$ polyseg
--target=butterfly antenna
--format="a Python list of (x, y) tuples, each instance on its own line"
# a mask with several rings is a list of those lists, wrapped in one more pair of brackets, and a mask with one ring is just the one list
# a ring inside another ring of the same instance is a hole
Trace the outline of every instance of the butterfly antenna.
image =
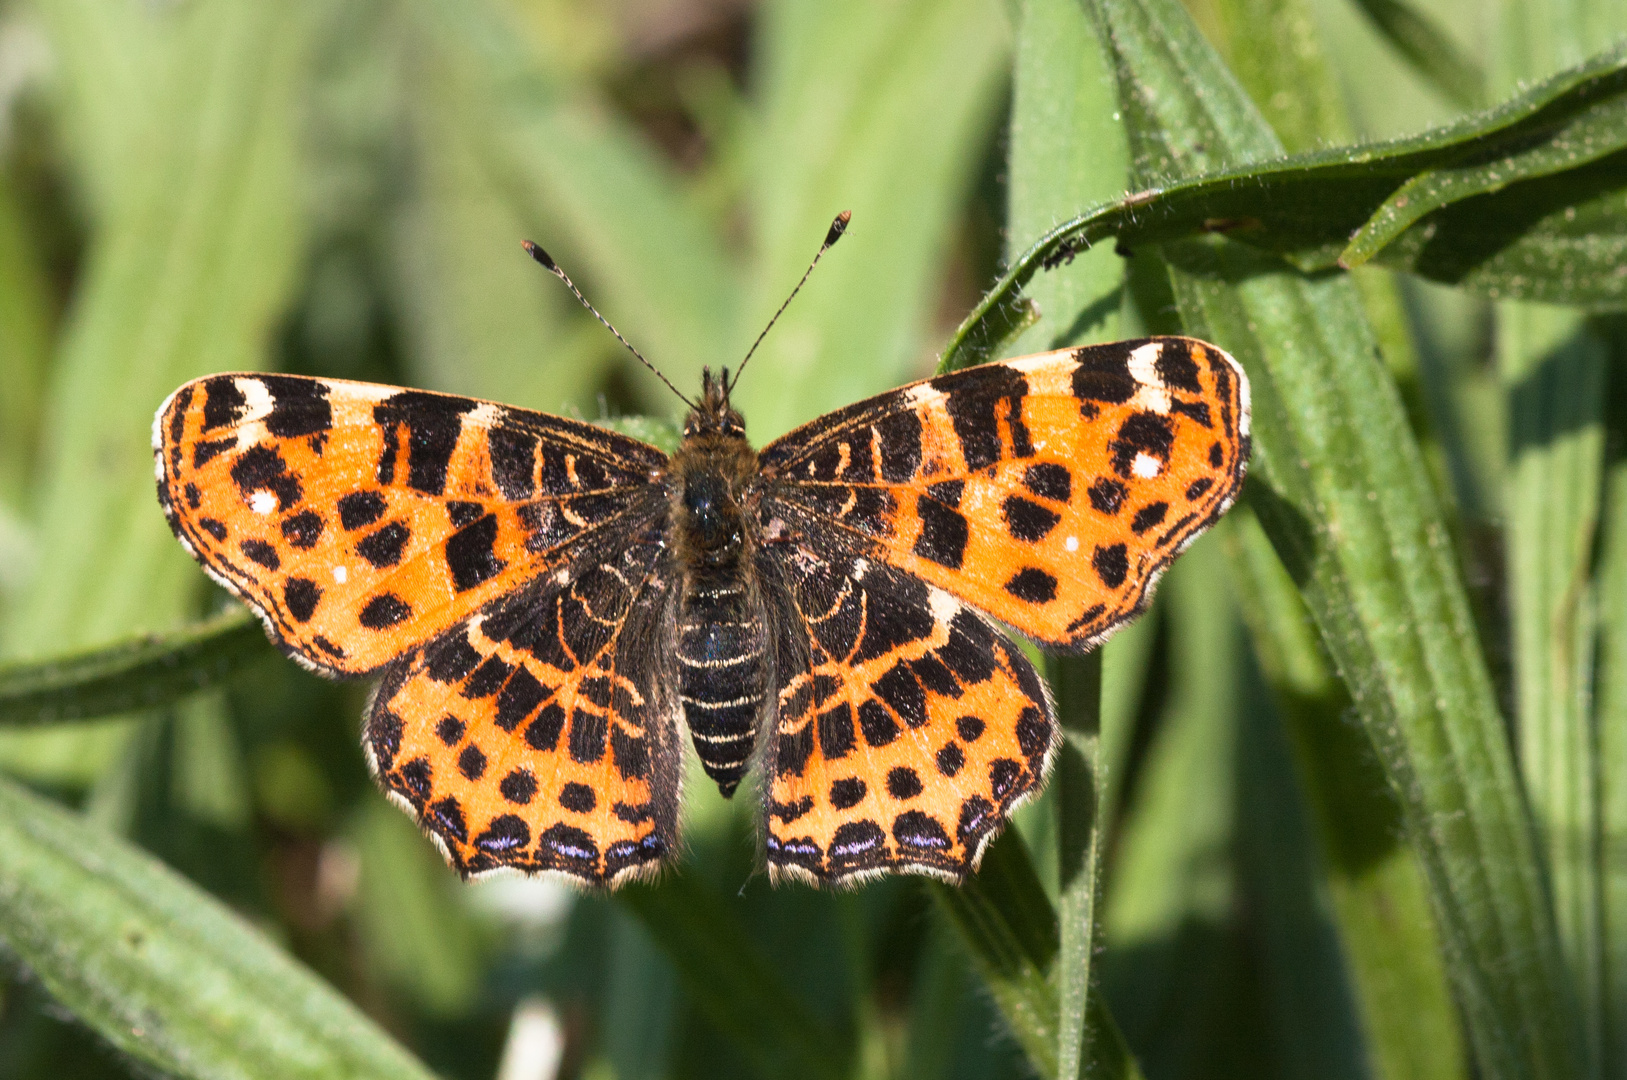
[(585, 308), (595, 316), (615, 337), (625, 347), (645, 366), (651, 371), (682, 401), (692, 409), (699, 407), (686, 396), (657, 368), (649, 361), (592, 305), (564, 271), (541, 246), (531, 241), (522, 241), (522, 246), (533, 259), (560, 279)]
[(845, 232), (851, 217), (851, 211), (843, 211), (834, 219), (820, 248), (797, 284), (758, 336), (735, 372), (726, 389), (730, 392), (737, 383), (744, 368), (768, 333), (806, 282), (826, 251), (836, 243)]

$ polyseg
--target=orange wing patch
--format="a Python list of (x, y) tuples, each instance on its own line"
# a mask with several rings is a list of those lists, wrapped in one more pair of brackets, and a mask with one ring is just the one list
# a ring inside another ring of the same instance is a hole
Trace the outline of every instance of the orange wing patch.
[(286, 652), (319, 670), (338, 675), (371, 672), (544, 572), (560, 548), (623, 514), (648, 515), (649, 472), (665, 461), (654, 448), (585, 424), (464, 398), (344, 381), (247, 374), (214, 376), (184, 385), (159, 409), (154, 438), (159, 497), (176, 535), (215, 578), (251, 605)]
[(674, 701), (657, 676), (652, 640), (663, 611), (665, 584), (648, 573), (654, 547), (634, 545), (617, 562), (579, 567), (567, 587), (541, 593), (533, 589), (486, 609), (389, 672), (375, 697), (364, 739), (374, 771), (385, 788), (416, 817), (465, 877), (507, 867), (527, 872), (555, 871), (594, 885), (609, 886), (650, 873), (675, 848), (680, 775)]
[(1042, 682), (1024, 656), (985, 618), (946, 593), (859, 555), (818, 550), (817, 542), (796, 555), (810, 573), (792, 586), (794, 611), (783, 614), (805, 628), (810, 646), (807, 663), (779, 682), (776, 739), (769, 754), (765, 849), (772, 874), (820, 883), (846, 883), (887, 871), (922, 873), (958, 883), (977, 866), (983, 850), (1015, 806), (1041, 786), (1057, 733)]
[(1212, 346), (1185, 338), (1159, 338), (1046, 353), (972, 368), (902, 388), (818, 420), (763, 450), (762, 460), (776, 498), (811, 509), (881, 545), (890, 562), (965, 599), (1048, 648), (1090, 649), (1144, 608), (1158, 577), (1180, 551), (1231, 505), (1240, 489), (1249, 451), (1247, 382), (1235, 360)]

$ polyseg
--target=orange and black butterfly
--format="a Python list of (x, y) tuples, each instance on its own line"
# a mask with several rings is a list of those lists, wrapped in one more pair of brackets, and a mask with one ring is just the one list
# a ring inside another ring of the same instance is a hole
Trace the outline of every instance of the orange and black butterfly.
[(456, 396), (328, 379), (252, 374), (213, 375), (184, 385), (158, 410), (154, 436), (159, 498), (175, 534), (211, 575), (253, 607), (284, 652), (325, 676), (381, 676), (364, 725), (364, 750), (383, 788), (415, 816), (460, 873), (556, 871), (599, 887), (650, 874), (676, 852), (684, 734), (725, 796), (754, 768), (761, 773), (763, 849), (771, 876), (837, 884), (892, 870), (962, 881), (1018, 804), (1041, 788), (1059, 735), (1046, 686), (1002, 625), (1053, 651), (1084, 652), (1144, 609), (1159, 574), (1235, 500), (1249, 455), (1249, 387), (1236, 361), (1210, 344), (1169, 336), (1068, 349), (973, 367), (902, 387), (819, 418), (758, 451), (750, 447), (726, 377), (705, 376), (674, 454), (587, 423)]

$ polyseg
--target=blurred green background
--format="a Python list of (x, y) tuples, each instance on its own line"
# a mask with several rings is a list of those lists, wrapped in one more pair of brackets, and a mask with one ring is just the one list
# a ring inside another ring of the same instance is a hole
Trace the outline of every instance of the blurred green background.
[[(271, 369), (421, 386), (608, 422), (676, 418), (674, 399), (519, 249), (526, 237), (543, 244), (617, 327), (686, 391), (704, 366), (735, 365), (844, 208), (853, 224), (776, 327), (735, 396), (758, 445), (818, 414), (931, 371), (953, 330), (1010, 261), (1055, 224), (1137, 187), (1142, 151), (1084, 4), (1051, 0), (0, 0), (0, 657), (20, 663), (173, 629), (229, 607), (170, 537), (152, 494), (149, 428), (157, 404), (181, 381), (214, 370)], [(1513, 741), (1542, 824), (1568, 804), (1591, 832), (1551, 834), (1546, 918), (1593, 943), (1574, 979), (1584, 1071), (1474, 1059), (1454, 953), (1440, 944), (1429, 889), (1375, 749), (1255, 518), (1242, 509), (1177, 564), (1151, 613), (1104, 649), (1094, 843), (1101, 889), (1085, 955), (1139, 1068), (1149, 1077), (1627, 1076), (1617, 939), (1621, 740), (1627, 652), (1611, 618), (1627, 594), (1599, 530), (1623, 502), (1622, 325), (1611, 317), (1506, 301), (1369, 268), (1355, 278), (1442, 506), (1500, 706), (1529, 733), (1547, 713), (1580, 739), (1581, 787), (1548, 743)], [(689, 783), (681, 883), (612, 898), (514, 878), (464, 886), (368, 779), (356, 738), (368, 687), (315, 680), (265, 647), (229, 681), (161, 708), (76, 724), (0, 727), (0, 772), (81, 814), (89, 835), (124, 838), (227, 904), (444, 1078), (831, 1076), (1017, 1078), (1037, 1070), (989, 965), (925, 882), (894, 879), (840, 895), (768, 886), (755, 855), (750, 792), (726, 804), (706, 782)], [(1290, 153), (1423, 131), (1597, 53), (1627, 29), (1621, 0), (1190, 0), (1187, 14)], [(142, 1020), (109, 1021), (41, 975), (19, 930), (0, 958), (0, 1079), (257, 1074), (255, 1060), (144, 1057)], [(1102, 246), (1029, 282), (1037, 320), (1000, 346), (1008, 355), (1181, 327), (1154, 256)], [(1049, 899), (1063, 895), (1053, 794), (1023, 813), (1021, 832)], [(35, 907), (61, 906), (79, 888), (61, 876)], [(707, 985), (706, 971), (739, 964), (742, 983)], [(1588, 874), (1564, 873), (1573, 839)], [(311, 1076), (375, 1075), (340, 1064)]]

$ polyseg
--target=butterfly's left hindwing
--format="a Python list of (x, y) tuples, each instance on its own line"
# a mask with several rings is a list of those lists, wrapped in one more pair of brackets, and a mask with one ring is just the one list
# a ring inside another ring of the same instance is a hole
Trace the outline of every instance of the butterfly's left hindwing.
[(647, 517), (663, 504), (649, 477), (666, 459), (653, 447), (587, 424), (466, 398), (353, 382), (278, 375), (226, 374), (189, 382), (169, 398), (155, 419), (154, 446), (159, 498), (175, 534), (214, 577), (253, 607), (283, 649), (318, 670), (337, 675), (364, 674), (448, 630), (495, 598), (513, 593), (545, 570), (568, 559), (570, 544), (617, 519)]
[[(815, 420), (765, 448), (760, 457), (765, 495), (814, 515), (817, 529), (837, 529), (873, 546), (878, 558), (954, 594), (1050, 649), (1079, 651), (1097, 644), (1143, 609), (1157, 578), (1182, 549), (1231, 505), (1241, 486), (1249, 452), (1247, 382), (1238, 363), (1215, 347), (1190, 339), (1163, 337), (1064, 350), (969, 368), (892, 391)], [(772, 535), (790, 526), (765, 513), (764, 530)]]

